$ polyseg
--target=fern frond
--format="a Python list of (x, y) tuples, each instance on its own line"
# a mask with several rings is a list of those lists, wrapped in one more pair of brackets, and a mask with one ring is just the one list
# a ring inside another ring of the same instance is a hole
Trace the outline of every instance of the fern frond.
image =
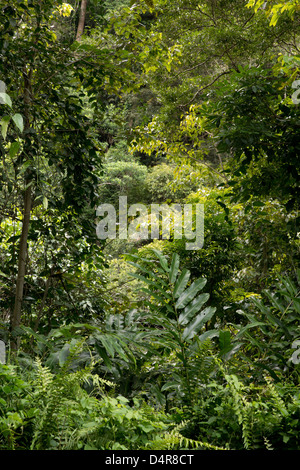
[(249, 450), (251, 448), (252, 440), (252, 427), (251, 423), (252, 407), (251, 403), (246, 400), (243, 394), (244, 389), (244, 385), (238, 380), (237, 376), (233, 375), (229, 375), (225, 374), (225, 378), (227, 381), (231, 395), (233, 399), (233, 407), (237, 417), (242, 430), (242, 436), (245, 449)]
[(180, 431), (188, 424), (184, 421), (179, 424), (170, 431), (165, 432), (163, 436), (147, 444), (146, 449), (158, 450), (189, 449), (198, 449), (221, 450), (227, 450), (227, 449), (210, 444), (207, 442), (196, 440), (183, 436)]
[(289, 413), (284, 402), (277, 391), (273, 382), (272, 378), (268, 376), (264, 376), (265, 380), (267, 384), (267, 389), (273, 399), (275, 403), (277, 408), (284, 417), (287, 417)]
[(271, 444), (267, 438), (265, 437), (263, 437), (264, 443), (267, 450), (274, 450)]
[(49, 368), (42, 365), (41, 359), (40, 358), (36, 358), (35, 362), (36, 370), (36, 381), (35, 383), (37, 391), (41, 393), (46, 393), (49, 386), (52, 384), (54, 377)]

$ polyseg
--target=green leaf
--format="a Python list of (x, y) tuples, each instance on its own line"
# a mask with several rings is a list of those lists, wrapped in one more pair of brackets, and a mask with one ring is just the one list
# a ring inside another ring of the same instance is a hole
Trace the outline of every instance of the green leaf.
[(69, 344), (65, 344), (61, 351), (59, 353), (59, 365), (62, 367), (66, 361), (70, 353), (70, 346)]
[(200, 335), (197, 339), (200, 343), (205, 342), (207, 339), (215, 337), (219, 335), (219, 330), (215, 329), (210, 330), (206, 331)]
[(110, 356), (113, 358), (114, 358), (115, 354), (115, 348), (112, 339), (109, 335), (101, 334), (103, 335), (95, 335), (95, 338), (99, 341), (100, 341), (102, 345)]
[(179, 324), (184, 325), (188, 323), (193, 317), (201, 308), (205, 302), (209, 299), (210, 295), (210, 294), (206, 293), (202, 293), (204, 294), (201, 294), (196, 298), (189, 304), (188, 305), (180, 315), (178, 320)]
[(103, 360), (104, 364), (110, 369), (112, 366), (109, 356), (108, 356), (105, 348), (98, 343), (97, 344), (96, 342), (95, 347), (98, 353)]
[(4, 104), (9, 106), (11, 109), (12, 105), (12, 102), (10, 97), (7, 93), (3, 92), (1, 92), (0, 95), (0, 104)]
[(182, 340), (187, 341), (193, 338), (198, 332), (212, 317), (216, 310), (216, 308), (214, 307), (208, 307), (202, 311), (183, 331)]
[(222, 331), (222, 329), (219, 333), (219, 337), (220, 355), (222, 356), (226, 354), (232, 349), (231, 336), (230, 332), (228, 331)]
[(4, 140), (6, 140), (7, 133), (8, 127), (10, 120), (10, 116), (3, 116), (0, 122), (1, 128), (1, 133)]
[(171, 283), (173, 284), (177, 278), (179, 266), (180, 260), (179, 255), (176, 253), (174, 253), (172, 258), (170, 270), (169, 277)]
[(268, 325), (264, 322), (262, 322), (255, 320), (253, 320), (253, 321), (244, 327), (242, 327), (236, 335), (236, 338), (240, 338), (238, 337), (243, 336), (244, 332), (251, 328), (253, 328), (257, 326), (264, 326)]
[(10, 147), (9, 152), (9, 156), (12, 158), (14, 158), (18, 152), (20, 148), (20, 146), (21, 146), (19, 142), (13, 142)]
[(168, 264), (166, 259), (159, 250), (153, 249), (152, 250), (156, 255), (158, 258), (160, 262), (161, 266), (164, 270), (165, 271), (169, 273), (169, 269)]
[(13, 115), (12, 119), (17, 127), (20, 131), (22, 133), (24, 129), (24, 125), (23, 118), (21, 114), (16, 113), (16, 114)]
[(199, 291), (204, 287), (207, 282), (207, 278), (200, 278), (193, 282), (190, 287), (189, 287), (181, 294), (176, 303), (175, 306), (178, 309), (184, 308), (188, 303), (192, 301)]
[(46, 196), (44, 196), (43, 199), (43, 205), (45, 210), (47, 210), (48, 206), (48, 200)]
[(175, 285), (173, 293), (174, 298), (177, 298), (181, 295), (184, 290), (185, 289), (190, 277), (190, 271), (184, 268), (179, 277)]
[(174, 381), (170, 381), (166, 383), (162, 386), (161, 391), (166, 391), (172, 389), (178, 389), (179, 385), (180, 387), (180, 382)]

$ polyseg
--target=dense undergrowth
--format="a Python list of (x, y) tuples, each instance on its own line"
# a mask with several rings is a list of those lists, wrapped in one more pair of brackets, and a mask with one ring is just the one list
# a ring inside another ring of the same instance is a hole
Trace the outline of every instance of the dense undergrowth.
[(288, 278), (283, 278), (274, 293), (268, 292), (265, 300), (253, 299), (251, 310), (239, 311), (244, 320), (225, 329), (207, 328), (217, 308), (207, 305), (209, 294), (205, 293), (206, 278), (199, 278), (190, 283), (190, 272), (185, 268), (181, 270), (179, 256), (175, 254), (170, 263), (161, 252), (154, 250), (151, 258), (130, 257), (136, 270), (134, 275), (144, 282), (149, 301), (143, 310), (131, 310), (125, 315), (108, 315), (105, 321), (93, 323), (72, 323), (51, 331), (46, 337), (35, 333), (29, 328), (25, 328), (21, 337), (24, 351), (6, 365), (1, 365), (0, 437), (1, 449), (187, 449), (297, 449), (300, 420), (299, 363), (299, 339), (298, 328), (299, 302), (297, 286)]

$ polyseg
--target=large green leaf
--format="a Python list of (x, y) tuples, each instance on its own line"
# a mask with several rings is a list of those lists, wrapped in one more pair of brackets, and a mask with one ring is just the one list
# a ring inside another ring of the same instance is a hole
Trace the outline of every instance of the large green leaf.
[(18, 113), (17, 113), (12, 116), (12, 119), (17, 127), (20, 131), (22, 133), (24, 129), (24, 123), (22, 115)]
[(172, 259), (169, 276), (170, 282), (173, 284), (177, 278), (179, 266), (180, 260), (179, 255), (176, 253), (174, 253)]
[(3, 92), (0, 92), (0, 104), (4, 104), (9, 106), (11, 108), (12, 106), (12, 102), (10, 97), (7, 93)]
[(178, 298), (182, 293), (186, 287), (189, 281), (191, 273), (190, 272), (190, 271), (184, 268), (181, 273), (175, 285), (173, 293), (174, 298)]
[(169, 273), (169, 267), (167, 261), (167, 260), (163, 254), (159, 251), (155, 249), (153, 249), (151, 250), (155, 253), (159, 260), (161, 265), (165, 272)]
[(180, 315), (178, 320), (179, 324), (184, 325), (188, 323), (193, 317), (201, 308), (204, 304), (209, 299), (210, 295), (208, 293), (205, 293), (201, 294), (186, 306), (184, 310)]
[(211, 319), (216, 310), (216, 308), (210, 306), (203, 310), (183, 331), (182, 338), (185, 342), (193, 338), (205, 324), (206, 323)]
[(11, 116), (3, 116), (0, 122), (1, 128), (1, 133), (4, 140), (6, 140), (7, 132), (9, 123), (11, 118), (9, 117)]
[(20, 142), (13, 142), (10, 147), (9, 152), (9, 156), (12, 158), (14, 158), (18, 152), (21, 146)]
[(196, 280), (181, 294), (176, 303), (175, 306), (178, 309), (184, 308), (188, 303), (192, 301), (199, 291), (204, 287), (207, 282), (207, 278), (201, 278)]
[(243, 336), (244, 332), (245, 332), (249, 329), (253, 328), (257, 326), (264, 326), (268, 325), (264, 322), (259, 321), (257, 320), (253, 320), (252, 322), (248, 324), (244, 327), (242, 327), (236, 335), (236, 339), (242, 336)]

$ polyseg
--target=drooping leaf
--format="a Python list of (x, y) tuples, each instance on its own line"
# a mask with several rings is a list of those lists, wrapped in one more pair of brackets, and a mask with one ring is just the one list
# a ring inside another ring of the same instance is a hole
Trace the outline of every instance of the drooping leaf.
[(24, 124), (22, 115), (18, 113), (17, 113), (13, 115), (12, 119), (14, 122), (16, 126), (20, 131), (22, 133), (24, 129)]
[(3, 92), (1, 92), (0, 95), (0, 104), (4, 104), (9, 106), (11, 109), (12, 105), (12, 102), (10, 97), (7, 93)]
[(154, 249), (151, 250), (155, 253), (159, 260), (161, 265), (165, 272), (169, 273), (169, 268), (167, 260), (163, 254), (158, 250)]
[(1, 133), (4, 140), (6, 140), (7, 132), (9, 123), (11, 118), (9, 117), (11, 116), (3, 116), (0, 122), (1, 128)]
[(20, 148), (20, 142), (13, 142), (10, 147), (9, 152), (9, 156), (12, 158), (14, 158), (18, 152)]
[(48, 207), (48, 200), (46, 196), (44, 196), (43, 199), (43, 206), (46, 211)]

